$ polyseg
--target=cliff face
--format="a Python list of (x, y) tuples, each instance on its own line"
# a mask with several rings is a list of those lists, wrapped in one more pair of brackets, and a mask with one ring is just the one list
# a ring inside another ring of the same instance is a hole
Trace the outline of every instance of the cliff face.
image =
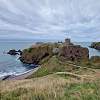
[(73, 46), (65, 46), (61, 48), (60, 52), (60, 56), (64, 57), (65, 59), (73, 61), (82, 60), (87, 60), (89, 57), (89, 50), (87, 48), (79, 47), (81, 46), (77, 46), (71, 45)]
[(41, 43), (43, 44), (38, 44), (34, 45), (30, 48), (23, 50), (22, 54), (20, 58), (20, 59), (23, 63), (34, 64), (32, 63), (37, 64), (38, 64), (43, 60), (46, 58), (52, 57), (54, 55), (58, 56), (59, 58), (63, 58), (62, 57), (66, 59), (66, 60), (77, 61), (81, 60), (85, 60), (89, 59), (89, 50), (86, 48), (84, 48), (78, 45), (74, 45), (71, 43), (67, 43), (67, 41), (64, 42), (66, 43), (47, 43), (45, 44)]
[(98, 49), (96, 50), (100, 50), (100, 42), (93, 42), (90, 47), (93, 48)]
[(38, 64), (40, 61), (41, 60), (47, 57), (52, 55), (52, 47), (49, 45), (38, 45), (34, 46), (30, 48), (23, 50), (22, 55), (21, 54), (20, 60), (24, 63), (25, 63), (32, 64), (30, 63)]

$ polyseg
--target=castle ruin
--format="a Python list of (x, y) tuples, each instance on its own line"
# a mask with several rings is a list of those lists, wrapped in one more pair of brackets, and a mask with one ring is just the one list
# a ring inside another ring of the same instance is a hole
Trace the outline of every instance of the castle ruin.
[(89, 52), (88, 48), (82, 47), (79, 45), (75, 45), (72, 43), (71, 43), (70, 39), (65, 39), (65, 43), (64, 41), (63, 46), (60, 51), (60, 56), (61, 56), (67, 59), (72, 61), (85, 60), (89, 59)]

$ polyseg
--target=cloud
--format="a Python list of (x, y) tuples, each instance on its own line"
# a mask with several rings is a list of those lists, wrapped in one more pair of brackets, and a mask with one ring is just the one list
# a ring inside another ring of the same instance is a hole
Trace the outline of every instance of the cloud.
[[(74, 41), (100, 41), (100, 17), (100, 12), (99, 14), (100, 8), (100, 0), (76, 0), (0, 0), (0, 37), (6, 37), (10, 36), (13, 38), (18, 37), (20, 33), (20, 39), (21, 37), (23, 38), (32, 37), (37, 36), (37, 37), (41, 36), (41, 38), (61, 39), (65, 38), (65, 36), (71, 37), (73, 40)], [(19, 33), (16, 33), (16, 31), (19, 32)], [(13, 31), (13, 35), (11, 34)], [(2, 32), (3, 30), (3, 34)], [(24, 33), (24, 37), (23, 36)]]

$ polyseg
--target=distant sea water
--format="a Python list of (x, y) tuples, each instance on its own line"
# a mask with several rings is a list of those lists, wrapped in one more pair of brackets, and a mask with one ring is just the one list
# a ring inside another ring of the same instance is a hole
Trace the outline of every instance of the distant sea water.
[[(19, 49), (23, 50), (25, 48), (29, 47), (36, 42), (40, 42), (40, 40), (0, 40), (0, 77), (7, 75), (10, 75), (15, 74), (15, 75), (23, 73), (34, 68), (34, 67), (27, 65), (26, 65), (22, 63), (18, 60), (18, 56), (13, 56), (3, 53), (9, 51), (10, 49), (14, 49), (19, 50)], [(89, 47), (89, 45), (92, 43), (88, 42), (78, 42), (76, 43), (75, 41), (75, 44), (78, 44), (84, 47), (88, 47), (89, 48), (90, 57), (93, 56), (98, 55), (96, 56), (100, 56), (100, 51), (90, 48)]]
[(21, 61), (17, 59), (20, 57), (16, 56), (12, 56), (4, 53), (4, 52), (8, 52), (10, 49), (14, 49), (18, 50), (21, 49), (21, 50), (25, 48), (30, 47), (34, 42), (35, 41), (23, 40), (0, 40), (0, 77), (7, 75), (9, 75), (16, 74), (14, 75), (19, 74), (20, 74), (29, 70), (33, 69), (34, 68), (28, 65), (26, 65), (20, 62)]

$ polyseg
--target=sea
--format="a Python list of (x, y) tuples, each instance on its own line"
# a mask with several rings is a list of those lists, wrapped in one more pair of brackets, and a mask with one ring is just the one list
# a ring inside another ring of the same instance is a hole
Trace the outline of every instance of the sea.
[[(19, 58), (18, 54), (17, 56), (12, 56), (5, 53), (12, 49), (16, 49), (17, 50), (21, 49), (22, 50), (31, 46), (35, 43), (38, 42), (44, 42), (44, 40), (16, 40), (18, 39), (12, 40), (3, 39), (1, 40), (0, 41), (0, 77), (2, 77), (8, 75), (18, 75), (30, 70), (34, 68), (36, 66), (31, 66), (27, 64), (23, 64), (18, 58)], [(100, 51), (96, 50), (92, 48), (89, 48), (89, 47), (91, 44), (91, 42), (75, 42), (74, 44), (80, 45), (84, 47), (87, 47), (89, 50), (89, 54), (90, 58), (92, 56), (100, 56)], [(48, 40), (47, 42), (49, 42)]]

